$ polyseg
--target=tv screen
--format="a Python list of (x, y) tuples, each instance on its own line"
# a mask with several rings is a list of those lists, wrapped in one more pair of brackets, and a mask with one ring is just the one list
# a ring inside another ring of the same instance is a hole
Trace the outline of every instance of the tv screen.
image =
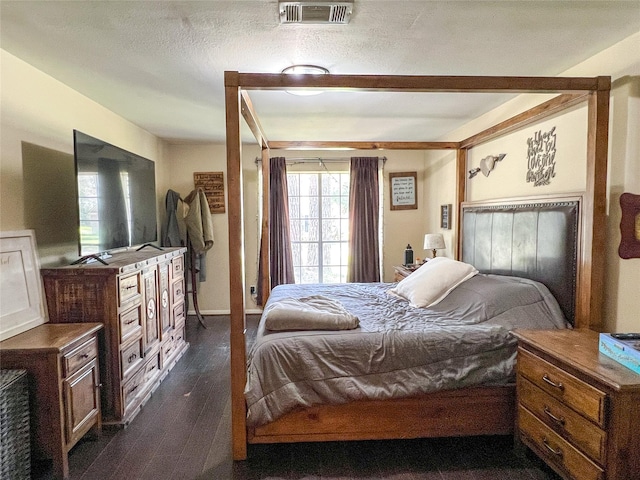
[(74, 152), (78, 191), (78, 201), (80, 240), (79, 252), (81, 256), (105, 254), (111, 250), (155, 242), (157, 238), (155, 175), (155, 166), (154, 162), (78, 131), (74, 129)]

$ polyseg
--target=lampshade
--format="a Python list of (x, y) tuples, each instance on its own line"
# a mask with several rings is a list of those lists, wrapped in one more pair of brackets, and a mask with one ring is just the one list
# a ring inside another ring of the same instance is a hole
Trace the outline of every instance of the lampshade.
[(446, 248), (445, 245), (443, 235), (438, 233), (439, 234), (425, 234), (424, 239), (424, 243), (423, 248), (426, 250), (432, 250), (433, 256), (435, 258), (437, 249), (442, 249)]

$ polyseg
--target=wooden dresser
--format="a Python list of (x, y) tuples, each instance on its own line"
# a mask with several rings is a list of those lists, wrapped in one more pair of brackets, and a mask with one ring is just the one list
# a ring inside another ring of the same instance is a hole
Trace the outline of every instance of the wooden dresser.
[(640, 479), (640, 375), (598, 352), (598, 333), (590, 330), (558, 330), (554, 331), (514, 331), (519, 341), (517, 361), (517, 438), (537, 454), (563, 478), (586, 480), (625, 480)]
[(97, 263), (41, 269), (50, 322), (58, 323), (77, 322), (102, 322), (105, 328), (104, 347), (100, 360), (100, 366), (103, 373), (102, 408), (104, 424), (128, 424), (188, 347), (184, 332), (186, 313), (185, 309), (184, 248), (166, 248), (161, 251), (154, 249), (118, 253), (107, 259), (108, 265)]
[(56, 324), (46, 323), (0, 342), (0, 364), (2, 368), (20, 368), (28, 372), (32, 454), (33, 458), (52, 458), (56, 478), (68, 478), (68, 452), (90, 429), (100, 432), (101, 426), (98, 355), (99, 348), (98, 333), (103, 326), (98, 323), (74, 324)]

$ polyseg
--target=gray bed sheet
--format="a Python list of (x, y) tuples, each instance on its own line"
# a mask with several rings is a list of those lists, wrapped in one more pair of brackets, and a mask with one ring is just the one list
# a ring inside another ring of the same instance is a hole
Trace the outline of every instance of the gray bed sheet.
[(556, 301), (544, 285), (527, 279), (515, 277), (479, 274), (461, 284), (436, 306), (427, 309), (410, 307), (407, 300), (388, 293), (395, 283), (281, 285), (273, 289), (267, 305), (282, 299), (321, 295), (340, 301), (348, 311), (358, 316), (361, 325), (354, 330), (326, 331), (304, 330), (271, 332), (260, 321), (256, 341), (250, 351), (245, 395), (248, 410), (247, 423), (252, 427), (263, 425), (292, 410), (317, 404), (338, 404), (361, 399), (387, 399), (477, 385), (498, 385), (513, 382), (516, 350), (516, 341), (509, 331), (515, 329), (552, 329), (569, 327)]

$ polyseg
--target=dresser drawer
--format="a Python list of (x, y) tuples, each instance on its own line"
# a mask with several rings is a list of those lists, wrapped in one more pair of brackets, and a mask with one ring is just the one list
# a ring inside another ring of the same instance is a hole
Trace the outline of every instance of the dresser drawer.
[(68, 376), (72, 374), (88, 363), (91, 359), (96, 358), (98, 353), (98, 347), (96, 338), (94, 337), (73, 350), (67, 353), (63, 356), (64, 372), (65, 376)]
[(142, 389), (144, 381), (144, 370), (140, 369), (129, 381), (124, 384), (122, 394), (124, 401), (125, 409), (124, 407), (125, 415), (127, 415), (130, 413), (129, 411), (134, 405), (137, 398)]
[(173, 336), (174, 340), (174, 343), (177, 348), (180, 348), (181, 344), (184, 343), (185, 339), (185, 328), (183, 323), (182, 325), (180, 325), (176, 326), (175, 331)]
[(160, 362), (160, 350), (147, 357), (148, 359), (144, 367), (143, 372), (143, 381), (145, 385), (150, 383), (154, 381), (157, 377), (159, 375), (161, 363)]
[(122, 376), (123, 380), (134, 372), (142, 362), (143, 343), (141, 338), (138, 338), (129, 345), (122, 348), (121, 353)]
[(518, 349), (517, 365), (518, 373), (528, 379), (535, 385), (603, 428), (605, 427), (605, 408), (606, 394), (555, 366), (523, 349)]
[(142, 318), (141, 305), (136, 305), (135, 307), (119, 316), (120, 330), (120, 343), (126, 343), (129, 337), (133, 336), (140, 335), (142, 330)]
[(174, 338), (173, 333), (163, 344), (161, 348), (162, 358), (162, 364), (163, 368), (166, 366), (167, 362), (176, 351), (176, 343), (174, 342)]
[(185, 283), (183, 278), (179, 278), (181, 279), (176, 281), (172, 284), (172, 304), (176, 304), (183, 301), (185, 293)]
[(604, 474), (603, 470), (527, 410), (520, 405), (518, 409), (518, 415), (519, 427), (522, 440), (534, 450), (551, 465), (558, 469), (569, 478), (584, 480), (604, 480)]
[(554, 431), (574, 445), (602, 466), (605, 460), (606, 444), (606, 433), (597, 426), (531, 383), (522, 376), (518, 376), (518, 396), (520, 404), (535, 415)]
[(184, 302), (182, 302), (175, 306), (173, 310), (174, 314), (174, 318), (175, 326), (183, 325), (185, 321), (186, 317), (186, 313), (185, 311), (186, 307)]
[(182, 255), (175, 257), (171, 260), (172, 268), (172, 278), (175, 279), (178, 277), (182, 277), (184, 273), (184, 258)]
[(139, 275), (137, 273), (126, 277), (119, 277), (118, 284), (118, 291), (119, 305), (120, 307), (137, 296), (140, 295), (141, 291), (139, 279)]

